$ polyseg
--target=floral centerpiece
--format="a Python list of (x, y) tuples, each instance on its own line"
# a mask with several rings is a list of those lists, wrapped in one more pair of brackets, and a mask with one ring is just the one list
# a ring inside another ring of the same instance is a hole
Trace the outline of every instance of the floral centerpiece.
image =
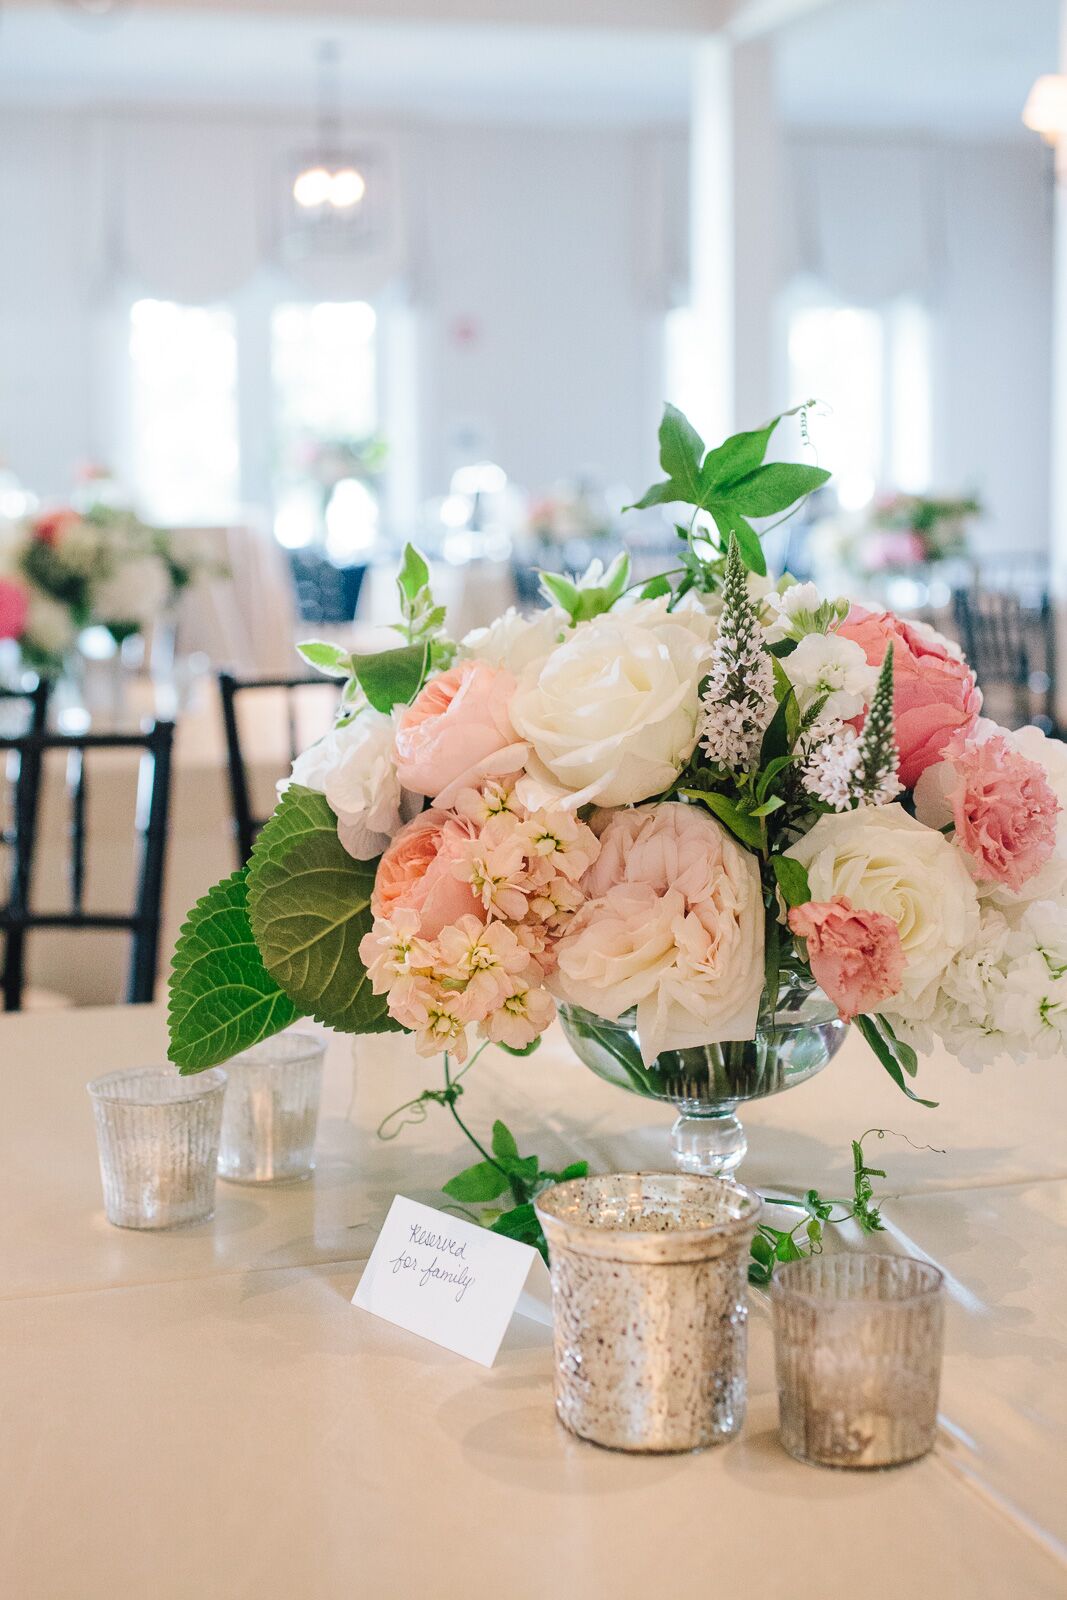
[(0, 638), (15, 638), (28, 665), (52, 675), (61, 669), (81, 630), (91, 625), (104, 625), (118, 644), (147, 627), (171, 606), (179, 591), (193, 581), (205, 564), (193, 552), (179, 551), (171, 535), (142, 523), (132, 511), (99, 501), (80, 511), (69, 507), (41, 513), (0, 533)]
[[(528, 1053), (558, 1013), (581, 1058), (604, 1076), (682, 1107), (678, 1160), (698, 1170), (731, 1170), (743, 1148), (733, 1116), (739, 1101), (786, 1087), (824, 1066), (851, 1021), (904, 1093), (915, 1098), (916, 1051), (938, 1036), (967, 1062), (1061, 1050), (1067, 1038), (1067, 752), (1032, 727), (1013, 734), (981, 718), (981, 693), (958, 647), (929, 628), (787, 579), (771, 582), (753, 521), (785, 513), (828, 476), (815, 466), (763, 460), (779, 419), (709, 451), (680, 412), (668, 407), (659, 436), (665, 477), (638, 504), (684, 504), (676, 564), (652, 581), (631, 585), (626, 555), (587, 581), (542, 574), (547, 609), (526, 617), (512, 611), (455, 644), (429, 591), (426, 562), (409, 546), (399, 574), (404, 640), (396, 649), (360, 658), (324, 642), (301, 646), (305, 660), (339, 680), (341, 714), (333, 731), (299, 758), (246, 868), (219, 884), (192, 912), (176, 952), (170, 998), (171, 1057), (185, 1073), (209, 1067), (305, 1014), (352, 1034), (404, 1029), (422, 1056), (444, 1055), (445, 1085), (416, 1099), (455, 1108), (462, 1074), (487, 1045)], [(480, 1163), (448, 1190), (458, 1200), (525, 1199), (545, 1176), (499, 1123)]]

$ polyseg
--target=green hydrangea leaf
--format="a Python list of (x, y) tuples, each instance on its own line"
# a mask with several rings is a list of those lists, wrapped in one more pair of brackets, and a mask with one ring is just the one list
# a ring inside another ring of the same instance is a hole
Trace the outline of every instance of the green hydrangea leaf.
[(247, 904), (247, 869), (242, 869), (214, 886), (193, 908), (177, 942), (169, 984), (169, 1057), (184, 1075), (196, 1073), (230, 1059), (233, 1055), (284, 1029), (301, 1014), (267, 971), (252, 933)]
[(370, 904), (377, 861), (355, 861), (339, 843), (334, 815), (322, 794), (292, 784), (258, 837), (248, 871), (249, 912), (252, 929), (267, 971), (301, 1011), (344, 1033), (387, 1032), (399, 1027), (388, 1015), (385, 997), (375, 995), (358, 952), (359, 943), (373, 922)]
[(428, 642), (421, 642), (374, 654), (351, 657), (352, 670), (371, 706), (381, 712), (388, 713), (397, 705), (406, 705), (415, 697), (422, 685), (427, 671), (429, 648)]

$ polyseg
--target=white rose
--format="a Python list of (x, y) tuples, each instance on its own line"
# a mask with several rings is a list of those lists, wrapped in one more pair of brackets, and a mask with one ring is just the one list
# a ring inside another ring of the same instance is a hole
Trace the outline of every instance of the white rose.
[(105, 579), (94, 588), (92, 595), (93, 621), (105, 624), (134, 623), (145, 626), (158, 616), (170, 599), (171, 585), (168, 569), (161, 559), (153, 555), (143, 555), (123, 562)]
[(422, 801), (403, 792), (396, 772), (394, 727), (391, 717), (367, 707), (346, 725), (332, 730), (295, 760), (290, 778), (278, 784), (279, 794), (292, 783), (323, 793), (338, 821), (338, 837), (345, 850), (357, 860), (370, 860), (382, 853), (404, 821), (417, 813)]
[(567, 616), (557, 608), (548, 608), (528, 617), (509, 606), (507, 611), (488, 626), (471, 630), (462, 641), (459, 654), (465, 658), (476, 657), (497, 668), (504, 668), (517, 677), (528, 666), (545, 658), (568, 628)]
[(62, 656), (73, 646), (76, 632), (69, 609), (60, 602), (31, 585), (27, 616), (23, 636), (29, 645), (44, 654), (54, 657)]
[(897, 926), (906, 962), (902, 990), (883, 1009), (910, 1019), (923, 1020), (933, 1011), (940, 981), (955, 956), (977, 934), (979, 917), (977, 893), (959, 852), (938, 832), (923, 826), (896, 804), (821, 817), (806, 836), (786, 852), (806, 867), (813, 901), (826, 902), (836, 895), (846, 896), (855, 907), (889, 915)]
[(862, 647), (854, 641), (834, 634), (811, 633), (804, 636), (781, 664), (796, 691), (799, 710), (803, 713), (819, 699), (826, 697), (820, 720), (838, 719), (845, 721), (859, 714), (870, 701), (877, 682), (879, 669), (869, 665)]
[(688, 760), (696, 743), (700, 683), (710, 655), (711, 620), (701, 611), (670, 616), (663, 599), (642, 602), (622, 612), (605, 614), (575, 628), (545, 659), (524, 669), (511, 704), (511, 718), (516, 731), (533, 746), (527, 767), (533, 777), (551, 785), (552, 780), (578, 804), (594, 799), (603, 806), (620, 806), (648, 798), (667, 788)]

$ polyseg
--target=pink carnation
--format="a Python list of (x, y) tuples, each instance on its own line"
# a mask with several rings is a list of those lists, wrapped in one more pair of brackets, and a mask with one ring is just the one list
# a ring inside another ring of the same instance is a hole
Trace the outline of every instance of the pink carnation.
[(894, 725), (899, 757), (899, 778), (906, 788), (913, 788), (923, 770), (939, 759), (950, 740), (971, 732), (983, 702), (973, 673), (934, 632), (911, 625), (889, 612), (872, 612), (854, 605), (836, 632), (859, 643), (871, 665), (880, 666), (891, 642), (894, 648)]
[(22, 584), (10, 579), (0, 578), (0, 639), (19, 639), (24, 631), (29, 605), (29, 593)]
[(435, 797), (442, 806), (451, 803), (444, 791), (475, 785), (481, 775), (512, 773), (522, 767), (525, 747), (517, 743), (507, 709), (516, 685), (510, 673), (481, 661), (468, 660), (429, 680), (412, 703), (399, 716), (396, 739), (397, 771), (402, 787), (411, 793)]
[(844, 896), (836, 896), (830, 902), (811, 902), (789, 910), (789, 927), (795, 935), (806, 940), (808, 960), (815, 979), (845, 1020), (874, 1011), (900, 989), (906, 963), (896, 922), (883, 913), (856, 908)]
[(468, 882), (461, 881), (453, 870), (476, 831), (471, 823), (431, 809), (401, 828), (379, 862), (371, 904), (375, 918), (390, 919), (401, 908), (418, 912), (420, 935), (433, 940), (443, 927), (473, 913), (483, 922), (486, 917)]
[(1016, 752), (1002, 734), (980, 742), (956, 742), (944, 752), (953, 772), (953, 780), (945, 792), (955, 824), (955, 840), (975, 863), (980, 876), (1017, 891), (1053, 856), (1060, 805), (1041, 766)]

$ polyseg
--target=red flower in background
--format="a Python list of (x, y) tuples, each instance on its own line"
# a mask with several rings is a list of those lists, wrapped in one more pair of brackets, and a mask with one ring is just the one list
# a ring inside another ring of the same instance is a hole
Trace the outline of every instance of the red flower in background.
[(29, 595), (27, 589), (16, 580), (0, 577), (0, 639), (19, 639), (24, 631), (29, 605)]
[(61, 539), (65, 528), (77, 523), (80, 519), (76, 512), (67, 508), (61, 508), (56, 510), (44, 513), (37, 517), (33, 524), (34, 537), (50, 546), (55, 546)]

